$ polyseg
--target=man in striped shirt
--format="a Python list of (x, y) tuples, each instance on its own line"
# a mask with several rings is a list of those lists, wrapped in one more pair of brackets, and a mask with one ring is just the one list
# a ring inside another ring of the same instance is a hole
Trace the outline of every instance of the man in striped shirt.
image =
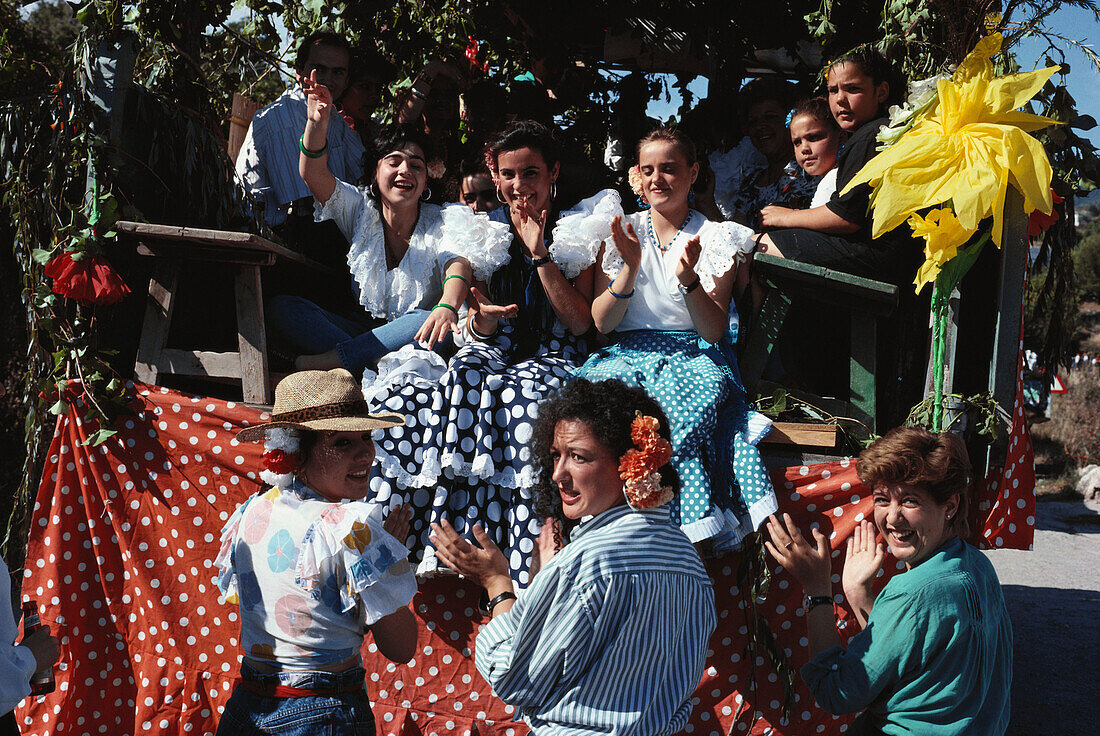
[[(326, 32), (317, 32), (309, 36), (300, 44), (295, 61), (296, 83), (272, 103), (258, 112), (253, 118), (236, 162), (236, 174), (255, 206), (262, 207), (263, 216), (269, 225), (278, 226), (287, 221), (288, 211), (297, 201), (306, 200), (303, 211), (312, 221), (312, 198), (299, 173), (299, 143), (306, 123), (306, 99), (299, 82), (314, 73), (316, 81), (327, 86), (334, 99), (338, 99), (347, 86), (351, 54), (349, 44), (343, 36)], [(327, 134), (328, 167), (338, 179), (355, 183), (362, 175), (365, 149), (358, 135), (348, 127), (342, 116), (334, 115)]]

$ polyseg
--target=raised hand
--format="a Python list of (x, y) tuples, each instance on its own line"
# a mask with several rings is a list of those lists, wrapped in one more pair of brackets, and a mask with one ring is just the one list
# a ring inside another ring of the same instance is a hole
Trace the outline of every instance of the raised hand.
[(770, 540), (764, 543), (771, 556), (798, 580), (806, 592), (812, 595), (831, 595), (831, 558), (828, 540), (817, 528), (813, 529), (814, 544), (810, 544), (802, 535), (789, 514), (784, 514), (782, 523), (773, 515), (768, 517), (767, 525)]
[(872, 523), (865, 520), (856, 526), (848, 540), (844, 565), (841, 577), (844, 593), (861, 624), (865, 623), (874, 601), (873, 582), (885, 559), (885, 546), (876, 540), (876, 530)]
[(628, 222), (624, 229), (621, 216), (614, 216), (611, 222), (611, 231), (614, 244), (625, 264), (636, 273), (640, 269), (642, 254), (640, 241), (632, 225)]
[(383, 523), (384, 530), (403, 544), (405, 544), (409, 533), (410, 524), (413, 514), (411, 507), (406, 503), (391, 509)]
[(415, 336), (415, 341), (426, 344), (430, 350), (436, 343), (444, 339), (448, 332), (456, 334), (460, 332), (457, 315), (449, 309), (445, 308), (432, 309), (428, 317)]
[(333, 101), (331, 93), (326, 86), (316, 81), (316, 70), (312, 70), (309, 78), (300, 78), (300, 83), (307, 98), (307, 118), (315, 122), (327, 122), (333, 107)]
[(680, 282), (687, 285), (696, 278), (695, 267), (698, 263), (701, 253), (701, 245), (699, 236), (693, 236), (685, 245), (684, 250), (677, 264), (675, 274)]
[(474, 537), (480, 547), (472, 544), (459, 535), (445, 519), (438, 523), (432, 523), (430, 541), (435, 546), (437, 555), (449, 568), (488, 589), (505, 585), (510, 589), (511, 585), (508, 562), (504, 555), (480, 525), (474, 524), (473, 529)]

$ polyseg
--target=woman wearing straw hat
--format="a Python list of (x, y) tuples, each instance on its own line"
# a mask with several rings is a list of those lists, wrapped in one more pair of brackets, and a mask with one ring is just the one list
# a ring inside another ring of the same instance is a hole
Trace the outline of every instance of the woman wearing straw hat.
[(415, 652), (418, 626), (408, 606), (417, 588), (404, 544), (411, 512), (404, 507), (395, 510), (383, 525), (380, 506), (364, 503), (375, 454), (371, 431), (403, 423), (401, 415), (369, 413), (357, 381), (344, 369), (305, 371), (289, 375), (277, 385), (271, 421), (238, 432), (238, 441), (265, 443), (263, 480), (274, 487), (242, 503), (223, 529), (221, 550), (217, 559), (218, 585), (228, 600), (240, 606), (242, 661), (240, 681), (223, 711), (218, 734), (375, 734), (374, 724), (359, 650), (368, 629), (383, 655), (396, 662), (407, 662)]

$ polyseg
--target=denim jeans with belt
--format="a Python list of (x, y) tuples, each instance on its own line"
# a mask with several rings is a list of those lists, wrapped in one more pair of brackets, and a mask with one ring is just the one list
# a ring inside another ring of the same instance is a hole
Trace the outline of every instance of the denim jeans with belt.
[(364, 682), (365, 674), (363, 668), (354, 668), (340, 673), (297, 671), (260, 674), (244, 662), (241, 668), (241, 679), (263, 686), (280, 685), (304, 689), (323, 690), (339, 690), (358, 684), (362, 686), (358, 691), (331, 695), (315, 695), (300, 697), (278, 697), (254, 694), (237, 685), (226, 705), (218, 724), (217, 736), (311, 736), (319, 733), (328, 736), (375, 736), (375, 724)]
[[(355, 374), (361, 374), (364, 368), (374, 369), (379, 359), (387, 354), (413, 342), (415, 336), (430, 314), (428, 310), (414, 309), (388, 322), (371, 320), (364, 314), (362, 321), (342, 317), (332, 313), (303, 298), (291, 296), (278, 296), (271, 300), (268, 309), (268, 320), (275, 334), (283, 344), (303, 355), (319, 354), (335, 349), (344, 368)], [(436, 346), (436, 350), (446, 350), (454, 344), (449, 335)]]

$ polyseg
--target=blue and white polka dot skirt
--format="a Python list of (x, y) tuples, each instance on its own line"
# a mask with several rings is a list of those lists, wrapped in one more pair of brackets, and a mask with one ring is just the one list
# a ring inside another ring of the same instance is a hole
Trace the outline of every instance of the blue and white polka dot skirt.
[(429, 542), (430, 523), (446, 519), (463, 535), (472, 539), (472, 525), (481, 524), (509, 559), (513, 579), (522, 587), (527, 584), (529, 557), (542, 524), (533, 512), (530, 491), (537, 474), (528, 449), (539, 402), (569, 379), (579, 362), (584, 347), (570, 336), (548, 336), (534, 356), (518, 356), (507, 326), (493, 341), (469, 343), (458, 352), (437, 384), (410, 375), (395, 384), (384, 399), (371, 401), (371, 409), (399, 412), (408, 416), (405, 426), (374, 432), (378, 459), (371, 482), (373, 498), (392, 507), (407, 501), (415, 510), (408, 544), (420, 561), (419, 574), (431, 574), (442, 568)]

